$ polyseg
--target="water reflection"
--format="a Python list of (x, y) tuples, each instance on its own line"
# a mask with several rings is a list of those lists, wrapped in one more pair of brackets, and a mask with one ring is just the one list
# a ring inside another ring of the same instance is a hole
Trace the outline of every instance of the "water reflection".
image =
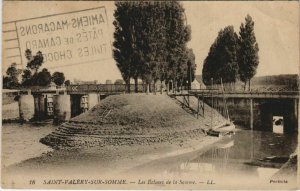
[(196, 174), (203, 176), (239, 176), (243, 175), (248, 177), (265, 178), (270, 178), (288, 159), (289, 155), (295, 151), (297, 144), (297, 135), (277, 134), (270, 132), (263, 132), (247, 130), (239, 130), (231, 137), (225, 137), (206, 151), (199, 151), (187, 154), (179, 157), (175, 157), (156, 161), (150, 163), (139, 167), (135, 169), (143, 172), (149, 174), (157, 175), (161, 174), (166, 177), (191, 175)]

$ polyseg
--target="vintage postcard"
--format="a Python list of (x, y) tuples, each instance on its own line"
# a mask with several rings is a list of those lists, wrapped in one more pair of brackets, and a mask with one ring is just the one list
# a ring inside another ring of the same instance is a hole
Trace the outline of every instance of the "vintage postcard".
[(299, 175), (297, 169), (299, 105), (299, 2), (295, 1), (4, 1), (2, 25), (2, 83), (1, 188), (60, 189), (181, 189), (214, 190), (218, 189), (285, 190), (299, 189)]

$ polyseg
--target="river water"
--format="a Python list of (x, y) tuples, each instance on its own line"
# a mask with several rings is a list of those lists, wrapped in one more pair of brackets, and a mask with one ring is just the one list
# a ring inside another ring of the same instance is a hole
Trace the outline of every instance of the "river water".
[(40, 143), (39, 140), (43, 137), (49, 134), (54, 131), (56, 127), (49, 123), (35, 124), (25, 124), (21, 125), (18, 123), (3, 123), (2, 126), (2, 167), (6, 167), (11, 165), (16, 164), (28, 159), (40, 156), (43, 153), (45, 153), (53, 150), (47, 146)]
[[(280, 134), (269, 132), (254, 131), (242, 129), (237, 129), (236, 133), (230, 137), (224, 137), (209, 147), (200, 150), (174, 157), (160, 159), (141, 165), (129, 170), (128, 173), (137, 174), (147, 174), (147, 176), (161, 176), (170, 178), (175, 177), (198, 177), (198, 181), (207, 181), (213, 179), (214, 181), (225, 180), (224, 177), (235, 179), (242, 177), (249, 181), (264, 180), (268, 181), (288, 159), (289, 155), (295, 151), (297, 146), (297, 134)], [(44, 153), (52, 150), (39, 142), (39, 139), (54, 131), (56, 127), (48, 123), (45, 125), (34, 125), (4, 124), (2, 130), (2, 138), (3, 166), (7, 166), (18, 163), (27, 159), (36, 157)]]
[(166, 177), (195, 177), (204, 182), (211, 180), (227, 180), (227, 178), (231, 181), (237, 179), (243, 179), (252, 183), (259, 180), (268, 182), (283, 164), (287, 162), (289, 155), (295, 151), (297, 146), (297, 134), (279, 134), (271, 132), (253, 131), (252, 130), (238, 129), (236, 133), (230, 137), (224, 137), (214, 144), (204, 150), (192, 152), (181, 156), (157, 160), (137, 167), (128, 172), (134, 174), (147, 172), (147, 175), (158, 176), (162, 175)]

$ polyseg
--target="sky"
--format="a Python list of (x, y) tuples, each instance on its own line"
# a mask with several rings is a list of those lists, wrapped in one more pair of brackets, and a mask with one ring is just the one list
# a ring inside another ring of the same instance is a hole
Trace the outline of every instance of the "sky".
[[(257, 71), (257, 76), (283, 74), (294, 74), (299, 73), (299, 4), (295, 1), (264, 1), (260, 2), (246, 1), (243, 2), (201, 1), (186, 1), (182, 3), (185, 9), (188, 24), (192, 27), (192, 38), (188, 45), (193, 50), (196, 57), (197, 68), (196, 73), (201, 74), (203, 62), (208, 53), (209, 48), (217, 36), (219, 30), (229, 25), (233, 25), (238, 34), (240, 25), (243, 21), (247, 14), (251, 15), (255, 23), (255, 32), (257, 41), (260, 49), (259, 54), (260, 62)], [(107, 14), (108, 24), (106, 32), (108, 41), (113, 42), (113, 34), (114, 28), (112, 24), (114, 19), (113, 14), (115, 8), (113, 2), (79, 1), (70, 2), (66, 1), (61, 2), (55, 1), (45, 1), (41, 2), (31, 1), (5, 1), (3, 20), (4, 22), (36, 17), (79, 10), (92, 8), (101, 6), (105, 6)], [(73, 80), (75, 78), (83, 80), (98, 80), (99, 83), (103, 83), (106, 79), (115, 80), (121, 78), (121, 76), (112, 57), (99, 61), (94, 61), (91, 59), (77, 65), (65, 66), (72, 63), (61, 64), (60, 62), (56, 67), (50, 69), (51, 72), (57, 71), (61, 71), (65, 73), (67, 79)], [(11, 64), (3, 59), (3, 71)], [(7, 47), (7, 43), (3, 40), (3, 48)], [(3, 57), (8, 53), (4, 52)], [(5, 24), (2, 29), (5, 30)], [(48, 67), (46, 62), (45, 67)]]

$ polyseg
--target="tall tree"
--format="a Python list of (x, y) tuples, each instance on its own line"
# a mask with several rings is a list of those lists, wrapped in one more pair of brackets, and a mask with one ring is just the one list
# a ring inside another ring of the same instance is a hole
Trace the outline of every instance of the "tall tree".
[(148, 2), (143, 5), (144, 22), (142, 28), (142, 35), (139, 41), (142, 42), (140, 47), (144, 55), (142, 59), (141, 66), (141, 76), (147, 84), (147, 92), (149, 91), (151, 82), (153, 85), (154, 94), (156, 93), (155, 88), (155, 83), (162, 77), (161, 73), (162, 73), (163, 64), (165, 61), (165, 45), (166, 41), (164, 23), (164, 6), (162, 2)]
[(229, 26), (219, 31), (218, 36), (210, 48), (208, 55), (204, 61), (202, 73), (203, 82), (207, 85), (210, 85), (212, 78), (214, 83), (220, 84), (221, 80), (226, 83), (234, 83), (238, 80), (239, 76), (239, 67), (237, 61), (237, 53), (239, 48), (238, 39), (238, 35), (234, 31), (233, 26)]
[(191, 36), (191, 29), (189, 25), (186, 25), (186, 19), (184, 11), (185, 11), (181, 3), (176, 1), (170, 1), (167, 5), (165, 14), (166, 24), (167, 43), (166, 47), (168, 51), (167, 52), (167, 66), (166, 83), (169, 84), (169, 80), (173, 82), (173, 90), (176, 89), (178, 85), (182, 85), (184, 76), (185, 77), (187, 69), (187, 59), (188, 55), (186, 44), (190, 40)]
[(22, 85), (27, 87), (30, 86), (34, 85), (45, 84), (41, 82), (40, 83), (41, 79), (46, 79), (42, 77), (40, 77), (44, 75), (45, 74), (41, 74), (39, 75), (38, 71), (41, 66), (42, 66), (44, 58), (43, 57), (42, 52), (38, 51), (33, 57), (32, 52), (29, 48), (25, 51), (25, 55), (27, 59), (27, 63), (26, 68), (27, 69), (23, 70), (22, 79)]
[(117, 2), (115, 3), (116, 9), (114, 13), (115, 20), (113, 23), (115, 27), (114, 38), (115, 39), (113, 43), (114, 48), (113, 52), (114, 58), (117, 63), (117, 67), (118, 67), (125, 82), (127, 86), (127, 91), (130, 92), (130, 79), (132, 78), (132, 74), (135, 69), (134, 68), (132, 60), (133, 54), (133, 46), (132, 32), (133, 34), (131, 23), (132, 25), (132, 17), (134, 12), (133, 9), (132, 2)]
[(115, 21), (114, 20), (115, 30), (114, 35), (115, 39), (114, 44), (114, 58), (125, 82), (129, 84), (131, 77), (135, 80), (136, 85), (138, 77), (148, 84), (148, 91), (151, 83), (155, 86), (155, 84), (158, 80), (165, 81), (182, 81), (186, 74), (187, 66), (187, 57), (186, 44), (190, 39), (191, 28), (186, 26), (183, 6), (178, 2), (173, 1), (159, 2), (148, 1), (144, 2), (116, 2)]
[(256, 41), (256, 39), (254, 31), (254, 21), (253, 21), (251, 16), (247, 15), (245, 19), (245, 24), (241, 23), (239, 35), (240, 33), (239, 41), (240, 47), (238, 55), (239, 70), (240, 78), (245, 84), (244, 88), (246, 89), (246, 85), (248, 81), (249, 84), (249, 91), (250, 89), (250, 82), (256, 73), (256, 70), (258, 66), (259, 62), (259, 58), (258, 53), (259, 49), (258, 44)]
[(36, 74), (43, 63), (43, 61), (44, 59), (41, 51), (38, 51), (35, 56), (33, 56), (31, 50), (28, 49), (25, 51), (25, 55), (28, 61), (27, 66), (27, 68), (32, 70), (33, 72), (34, 70), (34, 74)]

